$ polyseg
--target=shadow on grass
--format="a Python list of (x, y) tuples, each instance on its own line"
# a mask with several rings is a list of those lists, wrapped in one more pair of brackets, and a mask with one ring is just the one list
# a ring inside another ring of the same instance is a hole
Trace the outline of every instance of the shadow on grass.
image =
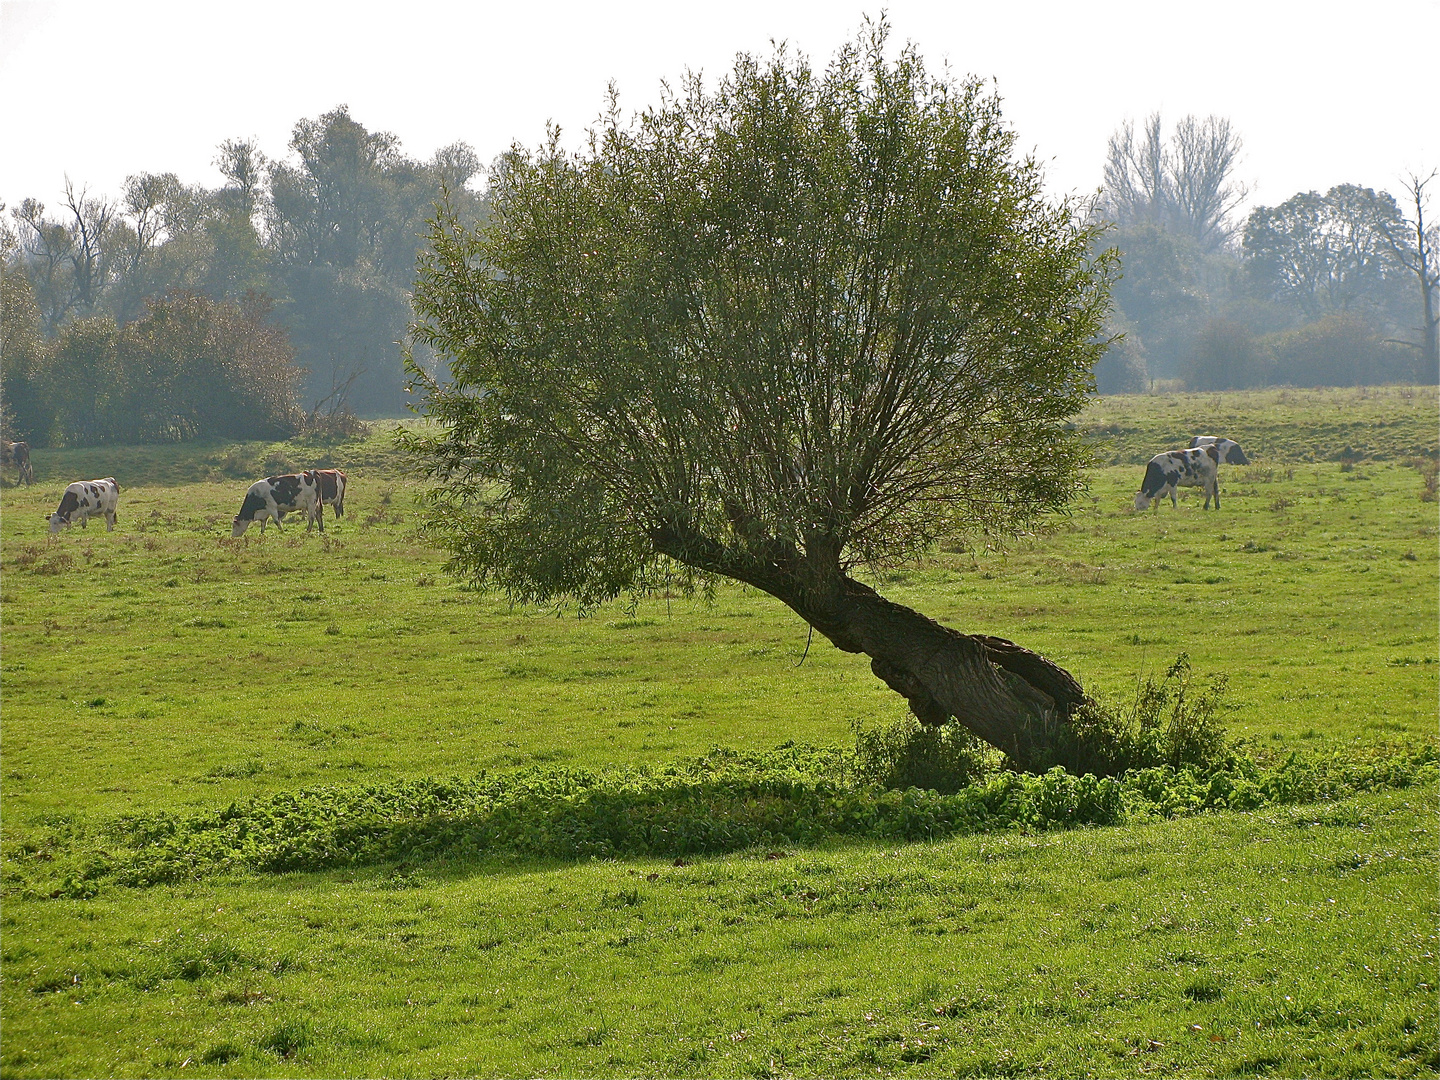
[(1290, 756), (1265, 769), (1245, 757), (1209, 774), (1163, 766), (1132, 771), (1117, 779), (1073, 776), (1058, 768), (1042, 775), (998, 771), (950, 795), (923, 789), (885, 790), (854, 775), (844, 751), (787, 746), (769, 754), (744, 755), (722, 750), (662, 769), (593, 774), (563, 769), (533, 769), (511, 776), (442, 781), (420, 780), (366, 788), (326, 787), (282, 793), (194, 816), (159, 815), (117, 822), (110, 831), (111, 852), (94, 858), (71, 884), (83, 891), (104, 880), (138, 887), (236, 870), (281, 874), (397, 864), (437, 867), (456, 862), (547, 862), (616, 858), (710, 856), (754, 848), (810, 846), (846, 838), (905, 842), (1002, 829), (1048, 830), (1334, 798), (1374, 789), (1404, 787), (1436, 779), (1436, 748), (1428, 745)]

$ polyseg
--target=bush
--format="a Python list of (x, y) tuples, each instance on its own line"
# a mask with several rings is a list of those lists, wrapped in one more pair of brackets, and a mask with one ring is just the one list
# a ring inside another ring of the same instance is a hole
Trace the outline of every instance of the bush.
[(304, 416), (301, 427), (301, 435), (310, 442), (335, 443), (368, 438), (372, 428), (346, 407), (331, 412), (313, 411)]
[[(94, 835), (82, 829), (46, 839), (47, 859), (7, 863), (13, 895), (93, 897), (107, 883), (138, 888), (237, 870), (274, 874), (402, 863), (411, 881), (415, 864), (497, 859), (675, 858), (813, 844), (848, 838), (886, 842), (931, 840), (959, 834), (1010, 829), (1051, 830), (1336, 799), (1367, 791), (1435, 784), (1437, 747), (1424, 743), (1293, 754), (1268, 765), (1234, 752), (1221, 768), (1157, 765), (1134, 769), (1118, 778), (1074, 775), (1056, 767), (1041, 775), (996, 770), (949, 795), (913, 787), (889, 791), (855, 775), (855, 754), (837, 749), (788, 745), (762, 754), (715, 749), (701, 758), (602, 772), (533, 768), (509, 775), (454, 779), (415, 779), (362, 787), (328, 786), (278, 792), (205, 813), (162, 813), (112, 822)], [(229, 951), (210, 948), (185, 955), (167, 978), (235, 962)], [(274, 1053), (300, 1048), (298, 1039), (276, 1039)]]
[(1440, 495), (1440, 460), (1433, 458), (1422, 458), (1414, 460), (1414, 466), (1420, 473), (1422, 480), (1422, 487), (1418, 498), (1424, 502), (1435, 502)]
[(1417, 380), (1412, 350), (1383, 341), (1359, 316), (1342, 313), (1332, 315), (1284, 333), (1270, 335), (1260, 340), (1273, 356), (1274, 382), (1301, 387), (1370, 385)]
[(1188, 389), (1196, 391), (1209, 391), (1246, 388), (1267, 385), (1272, 381), (1273, 362), (1268, 351), (1262, 348), (1244, 324), (1215, 318), (1208, 322), (1197, 336), (1183, 370), (1184, 381)]
[(950, 794), (970, 785), (996, 767), (995, 753), (963, 727), (953, 722), (938, 728), (923, 726), (911, 715), (892, 725), (865, 731), (857, 721), (853, 726), (855, 734), (855, 771), (858, 780), (890, 789), (920, 788)]
[(281, 438), (295, 433), (302, 418), (295, 400), (301, 377), (284, 331), (268, 322), (269, 300), (250, 293), (242, 302), (215, 301), (198, 294), (177, 291), (150, 302), (146, 317), (121, 329), (106, 318), (85, 319), (66, 327), (36, 377), (54, 411), (46, 441), (74, 445), (176, 442), (202, 438)]
[(4, 438), (41, 443), (53, 422), (53, 409), (37, 379), (48, 349), (40, 329), (41, 315), (25, 273), (12, 272), (8, 267), (0, 275), (0, 396)]
[(1149, 376), (1144, 347), (1137, 329), (1117, 314), (1109, 329), (1110, 333), (1123, 335), (1111, 344), (1095, 366), (1096, 391), (1103, 395), (1145, 392), (1148, 386)]
[(1128, 710), (1090, 698), (1071, 718), (1069, 725), (1069, 746), (1085, 770), (1107, 775), (1153, 767), (1213, 769), (1229, 764), (1233, 749), (1215, 715), (1226, 689), (1227, 677), (1220, 675), (1198, 693), (1192, 687), (1192, 672), (1187, 654), (1181, 653), (1160, 681), (1148, 677)]

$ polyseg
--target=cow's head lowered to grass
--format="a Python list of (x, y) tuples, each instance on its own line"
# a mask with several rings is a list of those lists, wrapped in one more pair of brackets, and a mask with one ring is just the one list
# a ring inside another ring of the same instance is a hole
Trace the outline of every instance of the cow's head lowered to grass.
[(106, 521), (108, 531), (114, 531), (119, 490), (118, 484), (112, 476), (103, 479), (73, 482), (66, 487), (56, 511), (48, 516), (49, 532), (54, 534), (78, 521), (82, 528), (86, 527), (89, 516), (103, 516)]
[(248, 490), (239, 512), (233, 521), (232, 537), (237, 538), (243, 535), (253, 521), (260, 520), (262, 535), (267, 523), (273, 520), (280, 531), (283, 515), (295, 511), (304, 511), (307, 519), (307, 533), (317, 521), (324, 533), (323, 508), (320, 497), (320, 481), (314, 470), (301, 473), (272, 476), (255, 482)]

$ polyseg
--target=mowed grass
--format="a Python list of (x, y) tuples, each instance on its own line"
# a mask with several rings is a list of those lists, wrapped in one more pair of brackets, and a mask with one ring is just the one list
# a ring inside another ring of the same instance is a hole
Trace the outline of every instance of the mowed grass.
[[(769, 597), (722, 585), (712, 603), (674, 595), (589, 614), (525, 610), (457, 585), (416, 535), (412, 492), (382, 430), (365, 444), (38, 451), (36, 488), (3, 491), (3, 757), (5, 1075), (205, 1073), (220, 1075), (668, 1075), (1132, 1073), (1330, 1075), (1433, 1073), (1437, 1066), (1433, 792), (1376, 794), (1329, 805), (1041, 836), (1008, 833), (921, 845), (757, 852), (675, 866), (638, 860), (572, 865), (407, 862), (342, 874), (250, 875), (54, 900), (27, 893), (49, 851), (91, 843), (124, 814), (199, 811), (298, 788), (506, 770), (672, 761), (710, 748), (848, 743), (852, 721), (873, 727), (905, 713), (861, 659), (836, 652)], [(1275, 394), (1104, 399), (1080, 423), (1131, 464), (1100, 466), (1069, 519), (1003, 550), (947, 550), (873, 582), (885, 594), (958, 628), (1008, 636), (1067, 665), (1093, 690), (1122, 701), (1184, 650), (1200, 676), (1227, 674), (1226, 724), (1262, 752), (1435, 739), (1437, 523), (1424, 472), (1434, 450), (1434, 390), (1292, 393), (1277, 422)], [(1222, 471), (1222, 510), (1203, 512), (1195, 492), (1145, 515), (1130, 506), (1146, 454), (1102, 430), (1116, 424), (1182, 446), (1170, 425), (1240, 439), (1257, 463)], [(283, 465), (335, 464), (351, 472), (348, 514), (321, 538), (296, 526), (231, 541), (228, 526), (249, 479)], [(48, 542), (43, 521), (68, 479), (115, 474), (122, 486), (119, 529), (91, 526)], [(1318, 454), (1295, 447), (1307, 408), (1339, 445)]]

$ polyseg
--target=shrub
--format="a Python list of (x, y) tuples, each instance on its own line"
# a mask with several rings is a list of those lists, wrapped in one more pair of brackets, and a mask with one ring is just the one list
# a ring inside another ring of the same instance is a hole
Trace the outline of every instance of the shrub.
[(1088, 771), (1109, 775), (1158, 766), (1177, 768), (1188, 766), (1208, 771), (1228, 763), (1233, 749), (1215, 715), (1226, 689), (1227, 678), (1222, 674), (1198, 692), (1192, 688), (1192, 672), (1187, 654), (1181, 653), (1160, 681), (1148, 676), (1129, 710), (1090, 698), (1071, 718), (1068, 731), (1072, 746)]
[(301, 417), (295, 398), (302, 375), (284, 331), (268, 322), (269, 300), (250, 293), (241, 302), (215, 301), (198, 294), (177, 291), (150, 302), (147, 316), (120, 329), (107, 318), (80, 320), (66, 328), (35, 377), (52, 406), (54, 418), (47, 440), (74, 445), (174, 442), (203, 438), (279, 438), (296, 432)]
[(371, 432), (370, 425), (360, 420), (347, 406), (331, 412), (323, 412), (318, 409), (305, 415), (301, 425), (301, 435), (311, 442), (335, 443), (368, 438)]
[[(102, 881), (141, 887), (245, 868), (262, 874), (395, 864), (392, 885), (414, 884), (417, 865), (481, 858), (563, 860), (641, 856), (681, 857), (819, 843), (842, 837), (908, 842), (999, 829), (1048, 830), (1341, 798), (1357, 792), (1436, 783), (1437, 750), (1430, 744), (1292, 755), (1266, 766), (1232, 751), (1226, 764), (1209, 770), (1169, 763), (1134, 769), (1118, 778), (1074, 775), (1058, 767), (1042, 775), (996, 770), (949, 795), (923, 789), (885, 790), (856, 776), (853, 752), (788, 745), (762, 755), (717, 749), (700, 758), (598, 773), (560, 768), (463, 779), (416, 779), (362, 787), (331, 786), (285, 791), (197, 814), (163, 813), (113, 822), (90, 842), (78, 833), (45, 841), (48, 858), (24, 863), (33, 880), (19, 890), (26, 895), (93, 895)], [(240, 962), (222, 942), (207, 941), (168, 965), (166, 977), (183, 978)], [(274, 1045), (281, 1054), (300, 1045), (292, 1032)], [(885, 746), (914, 742), (891, 728)], [(1164, 712), (1175, 712), (1175, 690)], [(1180, 711), (1194, 717), (1193, 702)]]
[(1384, 342), (1358, 315), (1334, 314), (1287, 332), (1271, 335), (1261, 340), (1273, 357), (1275, 382), (1302, 387), (1366, 385), (1413, 379), (1413, 360), (1408, 349)]
[(938, 728), (923, 726), (914, 717), (908, 716), (888, 726), (866, 730), (857, 722), (852, 725), (855, 735), (855, 773), (860, 781), (891, 789), (920, 788), (951, 794), (971, 784), (995, 767), (993, 752), (958, 723), (950, 723)]
[(1264, 385), (1272, 381), (1272, 362), (1268, 352), (1257, 344), (1248, 327), (1241, 323), (1216, 318), (1208, 322), (1196, 337), (1183, 371), (1185, 384), (1189, 390), (1208, 391), (1245, 388)]
[(1419, 499), (1424, 502), (1435, 502), (1440, 495), (1440, 459), (1432, 458), (1418, 458), (1411, 462), (1420, 474), (1422, 481), (1422, 487), (1419, 493)]
[(1117, 314), (1107, 329), (1113, 334), (1123, 335), (1110, 344), (1095, 366), (1096, 390), (1101, 394), (1143, 393), (1148, 387), (1149, 376), (1144, 347), (1137, 329)]

